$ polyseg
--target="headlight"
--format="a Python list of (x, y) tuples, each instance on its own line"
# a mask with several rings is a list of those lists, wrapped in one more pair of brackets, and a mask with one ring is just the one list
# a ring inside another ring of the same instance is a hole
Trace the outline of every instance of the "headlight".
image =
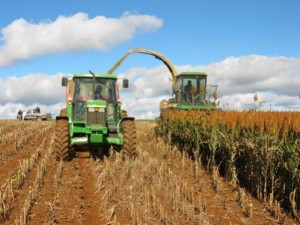
[(98, 112), (105, 112), (105, 108), (101, 108), (103, 107), (99, 108), (98, 107)]
[(88, 107), (88, 112), (95, 112), (95, 108), (90, 107), (89, 109)]

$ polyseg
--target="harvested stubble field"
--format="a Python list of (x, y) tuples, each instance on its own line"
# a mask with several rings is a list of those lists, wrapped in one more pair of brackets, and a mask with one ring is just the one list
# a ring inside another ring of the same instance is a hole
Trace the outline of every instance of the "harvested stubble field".
[(162, 139), (155, 136), (153, 123), (147, 122), (137, 122), (138, 150), (139, 154), (135, 160), (125, 158), (118, 153), (113, 152), (102, 160), (90, 158), (75, 158), (69, 162), (56, 162), (53, 155), (55, 122), (25, 122), (2, 120), (0, 126), (0, 224), (71, 224), (97, 225), (107, 224), (227, 224), (298, 224), (287, 215), (282, 214), (276, 219), (270, 215), (262, 204), (247, 194), (243, 189), (234, 187), (230, 184), (225, 182), (217, 173), (210, 174), (201, 167), (201, 163), (189, 159), (185, 154), (173, 147), (164, 143)]

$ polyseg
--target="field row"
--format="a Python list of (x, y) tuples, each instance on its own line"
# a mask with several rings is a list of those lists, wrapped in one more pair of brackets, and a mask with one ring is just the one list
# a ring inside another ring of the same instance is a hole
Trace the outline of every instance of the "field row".
[[(213, 166), (212, 173), (207, 172), (202, 161), (191, 157), (181, 149), (165, 143), (163, 138), (156, 136), (153, 123), (145, 122), (137, 122), (138, 152), (136, 159), (130, 159), (123, 155), (111, 150), (109, 155), (98, 159), (78, 157), (73, 159), (69, 162), (56, 161), (54, 155), (54, 130), (55, 122), (29, 122), (25, 125), (17, 120), (18, 124), (9, 123), (9, 126), (14, 125), (21, 138), (25, 138), (29, 130), (34, 128), (36, 133), (14, 154), (9, 154), (0, 166), (0, 224), (29, 224), (33, 225), (42, 224), (89, 224), (93, 225), (110, 224), (120, 225), (133, 224), (179, 224), (297, 224), (290, 217), (281, 212), (275, 217), (266, 211), (265, 206), (249, 195), (243, 188), (223, 181), (218, 172), (217, 168)], [(23, 128), (18, 131), (18, 126)], [(19, 131), (23, 129), (23, 133)]]

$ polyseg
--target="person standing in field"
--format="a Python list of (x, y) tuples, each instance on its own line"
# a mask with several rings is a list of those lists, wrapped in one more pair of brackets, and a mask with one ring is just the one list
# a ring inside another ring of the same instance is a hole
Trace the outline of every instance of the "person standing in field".
[(23, 111), (20, 109), (17, 114), (17, 119), (22, 120), (23, 120)]

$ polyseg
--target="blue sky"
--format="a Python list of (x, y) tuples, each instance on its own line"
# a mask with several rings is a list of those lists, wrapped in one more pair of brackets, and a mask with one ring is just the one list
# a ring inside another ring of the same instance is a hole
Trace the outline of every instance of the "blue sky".
[[(231, 105), (235, 109), (251, 108), (251, 96), (258, 92), (263, 99), (279, 109), (299, 109), (299, 84), (296, 78), (300, 73), (300, 28), (300, 1), (294, 0), (239, 1), (235, 0), (221, 1), (214, 0), (210, 1), (191, 0), (187, 1), (138, 0), (104, 1), (79, 0), (69, 1), (64, 0), (42, 1), (33, 0), (21, 1), (10, 0), (0, 3), (0, 94), (4, 95), (4, 100), (0, 101), (0, 118), (12, 117), (19, 107), (26, 108), (38, 104), (49, 110), (54, 109), (54, 115), (63, 103), (62, 91), (53, 84), (55, 78), (62, 75), (88, 71), (105, 72), (124, 54), (131, 48), (139, 47), (159, 51), (169, 58), (179, 70), (203, 70), (209, 73), (209, 81), (219, 84), (220, 98), (224, 105)], [(150, 56), (134, 54), (128, 57), (115, 73), (130, 76), (133, 84), (131, 99), (124, 99), (124, 105), (138, 117), (152, 117), (158, 114), (158, 107), (150, 107), (142, 111), (138, 109), (139, 105), (132, 102), (155, 105), (159, 99), (164, 98), (162, 89), (157, 89), (157, 82), (162, 83), (168, 89), (171, 85), (164, 76), (169, 76), (162, 63)], [(128, 35), (124, 37), (124, 30), (119, 27), (115, 29), (112, 36), (106, 35), (107, 30), (100, 26), (97, 32), (81, 22), (85, 20), (96, 23), (95, 19), (101, 17), (111, 21), (116, 21), (121, 24), (126, 15), (136, 15), (135, 19), (126, 22)], [(39, 36), (39, 33), (61, 26), (57, 21), (61, 16), (67, 21), (73, 20), (74, 27), (66, 36), (68, 29), (61, 33), (62, 39), (53, 39), (39, 43), (39, 38), (46, 39), (51, 36)], [(43, 94), (44, 98), (30, 100), (30, 90), (34, 90), (33, 83), (39, 84), (41, 77), (45, 80), (49, 79), (51, 90), (58, 93), (52, 101), (47, 101), (54, 96)], [(29, 84), (17, 95), (12, 94), (16, 88), (15, 83)], [(75, 39), (70, 47), (52, 43), (66, 40), (66, 38)], [(73, 18), (78, 14), (86, 16), (78, 19), (81, 25), (75, 26)], [(94, 42), (94, 38), (102, 35), (103, 46), (99, 48), (99, 43)], [(82, 48), (81, 38), (87, 38), (88, 45)], [(147, 93), (138, 88), (137, 84), (151, 90)], [(54, 48), (44, 50), (45, 43)], [(29, 40), (36, 37), (36, 45)], [(25, 47), (24, 54), (19, 50)], [(146, 75), (155, 77), (149, 80)], [(161, 75), (155, 74), (161, 69)], [(32, 32), (34, 26), (38, 31)], [(45, 24), (53, 28), (45, 28)], [(83, 36), (88, 31), (88, 37)], [(121, 36), (116, 41), (116, 36)], [(237, 85), (233, 89), (231, 85)], [(138, 69), (138, 73), (133, 69)]]

